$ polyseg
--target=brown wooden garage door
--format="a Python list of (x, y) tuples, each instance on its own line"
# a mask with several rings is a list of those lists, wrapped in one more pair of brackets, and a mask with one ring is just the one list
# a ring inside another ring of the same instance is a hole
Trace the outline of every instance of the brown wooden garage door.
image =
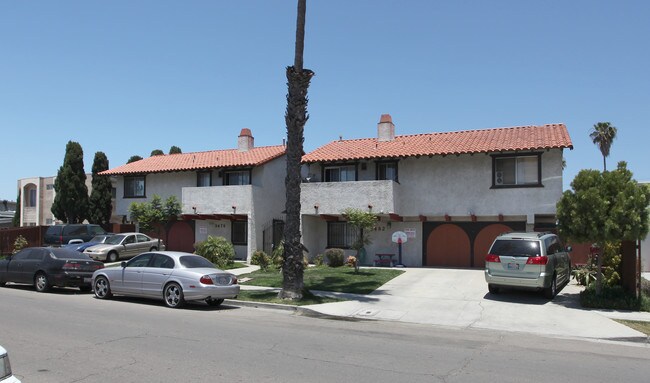
[(474, 241), (474, 261), (473, 266), (477, 268), (485, 268), (485, 256), (494, 240), (500, 234), (513, 231), (510, 227), (502, 224), (492, 224), (480, 230)]
[(166, 249), (174, 251), (182, 251), (191, 253), (194, 252), (194, 245), (195, 237), (194, 230), (192, 226), (193, 221), (176, 221), (169, 229), (167, 239)]
[(426, 266), (456, 267), (470, 267), (471, 257), (471, 248), (469, 238), (463, 229), (456, 225), (452, 224), (444, 224), (437, 227), (429, 234), (426, 245), (427, 251)]

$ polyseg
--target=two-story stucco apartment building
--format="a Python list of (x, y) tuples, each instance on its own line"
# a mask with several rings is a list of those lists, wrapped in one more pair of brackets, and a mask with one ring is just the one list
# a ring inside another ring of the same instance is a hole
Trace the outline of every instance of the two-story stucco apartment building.
[(403, 245), (403, 265), (412, 266), (484, 267), (484, 255), (496, 236), (504, 231), (554, 228), (556, 204), (562, 193), (563, 148), (573, 148), (566, 127), (560, 124), (410, 135), (397, 135), (390, 115), (382, 115), (377, 128), (377, 136), (372, 138), (333, 141), (302, 157), (309, 181), (303, 184), (301, 196), (302, 232), (304, 245), (312, 252), (319, 253), (330, 247), (348, 248), (355, 238), (341, 213), (348, 207), (377, 213), (381, 219), (371, 236), (372, 243), (367, 249), (370, 256), (366, 263), (372, 262), (375, 253), (397, 254), (397, 245), (390, 241), (395, 230), (407, 233), (407, 241)]
[[(390, 241), (394, 231), (403, 231), (408, 237), (403, 246), (403, 263), (408, 266), (482, 267), (485, 252), (498, 233), (511, 230), (530, 230), (554, 227), (556, 203), (562, 192), (563, 149), (573, 148), (566, 127), (560, 124), (410, 135), (397, 135), (390, 115), (382, 115), (374, 138), (333, 141), (303, 156), (303, 182), (301, 192), (301, 214), (303, 243), (313, 256), (333, 247), (348, 248), (355, 237), (342, 214), (347, 207), (375, 212), (380, 218), (371, 236), (366, 263), (372, 263), (376, 253), (396, 254), (398, 246)], [(170, 241), (185, 237), (181, 249), (191, 251), (191, 244), (215, 234), (233, 241), (239, 259), (247, 259), (256, 249), (270, 251), (271, 245), (280, 240), (285, 196), (286, 157), (284, 145), (256, 147), (249, 129), (242, 129), (236, 149), (155, 156), (109, 170), (103, 173), (117, 176), (117, 213), (127, 217), (130, 202), (147, 200), (156, 194), (164, 198), (174, 194), (182, 201), (183, 219), (170, 230)]]
[(282, 222), (285, 195), (284, 178), (286, 171), (286, 149), (284, 145), (256, 147), (250, 129), (244, 128), (238, 138), (236, 149), (219, 150), (154, 156), (107, 170), (101, 174), (117, 176), (117, 191), (116, 212), (128, 220), (130, 203), (149, 201), (155, 194), (164, 199), (174, 195), (182, 202), (182, 220), (173, 225), (167, 234), (168, 248), (192, 252), (194, 243), (207, 239), (208, 235), (223, 237), (233, 242), (238, 259), (247, 259), (256, 249), (270, 248), (273, 242), (278, 243), (282, 228), (277, 222)]

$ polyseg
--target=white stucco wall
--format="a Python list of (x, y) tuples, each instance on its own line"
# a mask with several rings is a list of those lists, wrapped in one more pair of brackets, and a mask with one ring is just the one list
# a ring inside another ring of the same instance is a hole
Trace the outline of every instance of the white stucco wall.
[(163, 201), (173, 195), (181, 202), (182, 188), (186, 186), (196, 186), (196, 172), (179, 172), (175, 173), (159, 173), (146, 175), (145, 182), (145, 188), (146, 198), (124, 198), (124, 176), (118, 176), (116, 182), (116, 191), (117, 195), (116, 202), (115, 214), (128, 216), (128, 209), (131, 203), (136, 202), (150, 202), (154, 195), (159, 195)]

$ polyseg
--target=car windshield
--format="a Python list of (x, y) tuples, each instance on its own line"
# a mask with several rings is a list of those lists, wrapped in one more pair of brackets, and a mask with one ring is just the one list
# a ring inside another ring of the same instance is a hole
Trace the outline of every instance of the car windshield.
[(113, 236), (112, 236), (105, 241), (106, 244), (110, 244), (115, 245), (120, 244), (125, 237), (125, 235), (115, 235)]
[(111, 236), (103, 235), (96, 235), (98, 236), (94, 236), (89, 242), (93, 242), (102, 243), (108, 238)]
[(502, 256), (527, 256), (525, 257), (540, 256), (539, 241), (533, 240), (510, 240), (503, 239), (495, 241), (490, 251), (490, 254)]
[(68, 248), (53, 248), (49, 250), (55, 259), (81, 259), (86, 260), (90, 259), (88, 255), (79, 252)]
[(200, 256), (190, 255), (192, 256), (180, 256), (180, 263), (183, 267), (188, 268), (216, 268), (211, 262), (204, 258)]
[(1, 380), (8, 377), (12, 375), (11, 368), (7, 354), (3, 354), (5, 355), (0, 355), (0, 380)]

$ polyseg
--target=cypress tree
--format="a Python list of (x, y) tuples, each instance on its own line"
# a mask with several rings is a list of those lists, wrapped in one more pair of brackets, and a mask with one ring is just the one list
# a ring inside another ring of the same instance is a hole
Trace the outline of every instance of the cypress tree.
[(112, 185), (110, 177), (98, 174), (101, 172), (109, 169), (109, 162), (106, 155), (101, 151), (95, 153), (92, 169), (92, 189), (89, 201), (89, 212), (88, 216), (89, 222), (102, 225), (109, 223), (112, 211)]
[(56, 179), (54, 183), (54, 188), (56, 193), (51, 210), (55, 217), (66, 223), (81, 223), (87, 218), (89, 201), (83, 162), (83, 151), (81, 146), (78, 142), (69, 141), (66, 146), (66, 151), (63, 164), (59, 169)]
[(17, 194), (15, 213), (12, 222), (12, 226), (15, 227), (20, 227), (21, 213), (21, 193), (19, 189), (18, 194), (18, 196)]

